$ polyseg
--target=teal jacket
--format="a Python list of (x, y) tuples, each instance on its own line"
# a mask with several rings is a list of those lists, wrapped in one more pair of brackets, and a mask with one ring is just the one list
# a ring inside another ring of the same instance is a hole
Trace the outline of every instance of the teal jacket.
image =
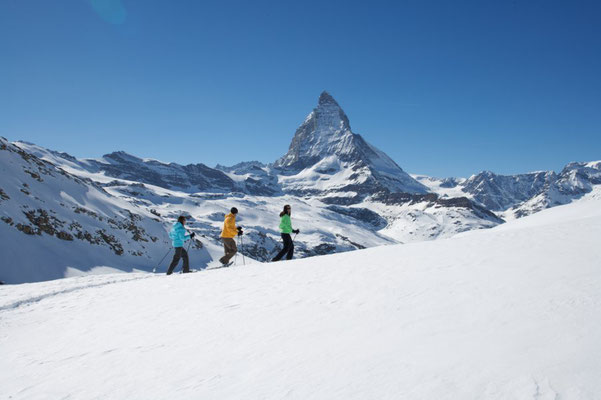
[(183, 247), (185, 241), (190, 239), (190, 235), (186, 234), (184, 226), (179, 222), (174, 223), (169, 235), (172, 241), (173, 247)]
[(279, 226), (281, 233), (285, 233), (289, 234), (292, 233), (293, 229), (291, 224), (291, 220), (290, 215), (286, 214), (284, 214), (281, 218)]

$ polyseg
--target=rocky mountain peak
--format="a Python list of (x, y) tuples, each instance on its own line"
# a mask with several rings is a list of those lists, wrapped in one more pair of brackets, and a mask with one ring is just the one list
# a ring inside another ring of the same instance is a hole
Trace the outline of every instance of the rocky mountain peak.
[(339, 135), (351, 130), (349, 120), (347, 116), (334, 98), (327, 92), (323, 91), (319, 97), (317, 106), (307, 117), (305, 121), (313, 125), (315, 132), (321, 135)]
[[(338, 103), (328, 92), (324, 91), (320, 95), (317, 106), (306, 118), (296, 131), (287, 153), (275, 162), (274, 166), (289, 175), (298, 173), (309, 168), (319, 171), (328, 171), (327, 175), (339, 174), (342, 170), (351, 171), (347, 174), (352, 179), (344, 179), (344, 190), (348, 190), (353, 185), (358, 188), (352, 191), (365, 195), (369, 192), (384, 190), (395, 192), (425, 193), (427, 189), (408, 175), (391, 159), (383, 152), (369, 144), (358, 134), (352, 132), (348, 118)], [(314, 180), (318, 178), (310, 174), (305, 174)]]
[(320, 96), (318, 101), (318, 105), (320, 106), (325, 105), (334, 105), (338, 107), (339, 107), (338, 103), (336, 101), (327, 91), (323, 91)]
[(296, 131), (291, 143), (287, 154), (275, 162), (275, 167), (298, 169), (302, 169), (314, 164), (323, 158), (334, 154), (348, 153), (353, 141), (353, 136), (348, 118), (337, 102), (328, 92), (324, 91), (320, 95), (317, 106), (306, 118)]

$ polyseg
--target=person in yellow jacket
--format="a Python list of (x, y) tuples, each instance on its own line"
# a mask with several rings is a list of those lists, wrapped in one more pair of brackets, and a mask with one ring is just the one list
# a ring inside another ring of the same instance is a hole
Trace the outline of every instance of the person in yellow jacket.
[(232, 207), (229, 214), (228, 213), (225, 217), (223, 228), (220, 236), (222, 240), (224, 246), (224, 250), (225, 254), (219, 260), (223, 266), (227, 266), (231, 265), (230, 260), (237, 252), (237, 248), (236, 243), (234, 239), (237, 235), (242, 235), (242, 228), (236, 226), (236, 216), (238, 212), (237, 207)]

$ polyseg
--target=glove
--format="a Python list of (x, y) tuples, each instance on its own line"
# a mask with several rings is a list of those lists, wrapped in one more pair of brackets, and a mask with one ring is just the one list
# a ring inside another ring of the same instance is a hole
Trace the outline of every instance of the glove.
[(194, 238), (195, 237), (195, 233), (193, 231), (190, 235), (190, 238)]
[(244, 235), (243, 234), (243, 232), (242, 227), (238, 227), (236, 228), (238, 231), (238, 236)]
[(298, 229), (292, 231), (296, 234), (299, 234), (300, 232), (300, 230)]

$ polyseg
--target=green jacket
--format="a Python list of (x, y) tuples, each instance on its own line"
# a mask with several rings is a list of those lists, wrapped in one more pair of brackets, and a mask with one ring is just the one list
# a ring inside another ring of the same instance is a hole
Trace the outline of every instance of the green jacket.
[(289, 234), (293, 231), (291, 223), (290, 215), (286, 214), (284, 214), (281, 218), (279, 226), (281, 233), (285, 233)]

